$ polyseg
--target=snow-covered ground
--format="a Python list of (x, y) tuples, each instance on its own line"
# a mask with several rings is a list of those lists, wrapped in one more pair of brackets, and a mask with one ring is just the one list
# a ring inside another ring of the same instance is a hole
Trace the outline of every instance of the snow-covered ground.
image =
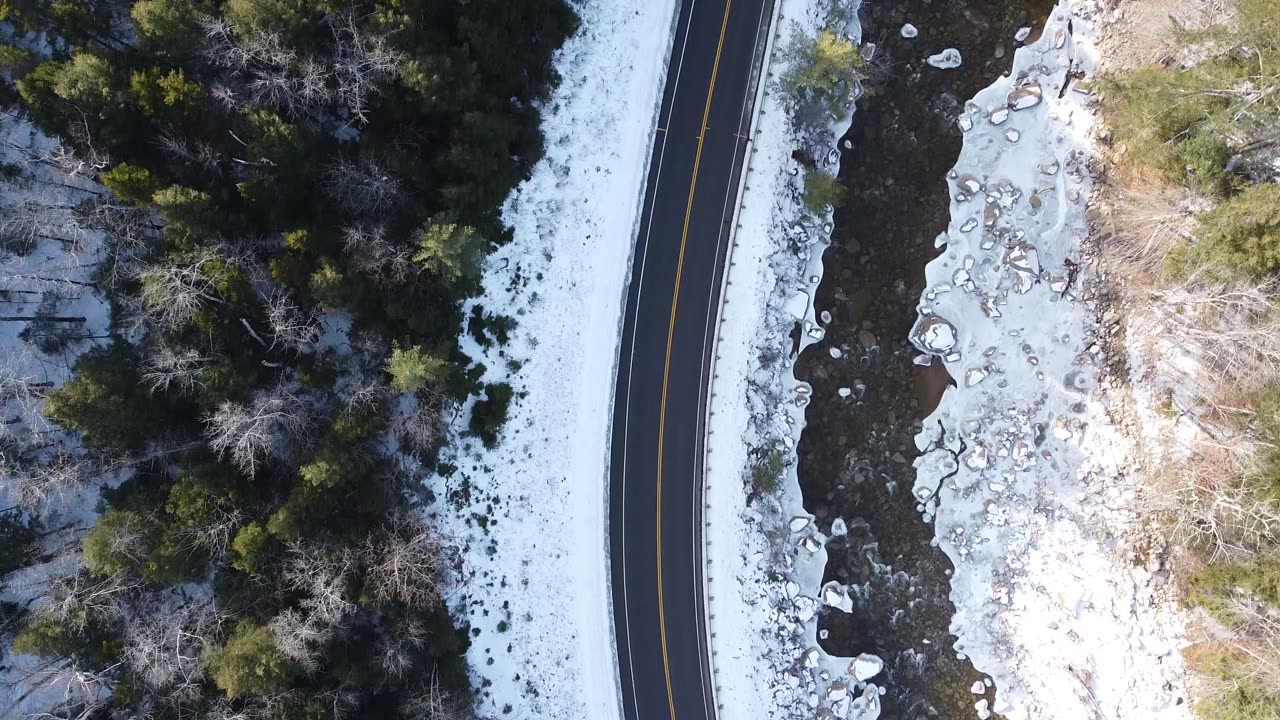
[[(93, 281), (103, 237), (100, 228), (73, 208), (107, 191), (87, 176), (94, 174), (59, 144), (14, 112), (0, 114), (0, 163), (20, 169), (19, 176), (0, 181), (0, 298), (5, 318), (52, 315), (84, 321), (58, 322), (0, 321), (0, 413), (6, 421), (0, 428), (7, 449), (48, 444), (41, 452), (15, 453), (0, 472), (0, 508), (18, 508), (29, 517), (38, 517), (46, 533), (40, 539), (41, 556), (52, 558), (7, 575), (0, 584), (0, 600), (36, 609), (48, 598), (51, 579), (72, 573), (80, 566), (79, 541), (94, 524), (101, 485), (114, 477), (108, 471), (83, 467), (83, 451), (76, 438), (57, 429), (43, 417), (43, 392), (68, 380), (77, 355), (103, 341), (109, 326), (110, 306)], [(6, 647), (0, 679), (0, 717), (23, 717), (48, 710), (65, 698), (99, 693), (100, 685), (79, 682), (46, 661), (29, 655), (10, 655)], [(17, 456), (38, 456), (48, 466), (68, 471), (40, 473), (23, 467)]]
[[(829, 217), (814, 217), (802, 206), (803, 169), (791, 153), (802, 146), (820, 159), (821, 170), (837, 174), (839, 161), (834, 142), (848, 129), (848, 119), (807, 136), (795, 126), (787, 100), (776, 84), (785, 67), (775, 48), (756, 133), (724, 296), (708, 425), (707, 509), (705, 534), (715, 678), (721, 720), (824, 717), (869, 719), (878, 716), (881, 690), (874, 682), (884, 663), (868, 654), (854, 659), (829, 656), (817, 646), (817, 615), (822, 605), (850, 610), (849, 590), (835, 583), (819, 588), (826, 561), (825, 538), (804, 508), (794, 463), (794, 449), (803, 425), (809, 387), (793, 378), (790, 330), (798, 320), (805, 325), (802, 348), (822, 338), (821, 324), (814, 315), (813, 296), (822, 274), (821, 254), (832, 232)], [(830, 0), (780, 0), (774, 43), (786, 43), (796, 31), (812, 37), (829, 21)], [(787, 462), (775, 492), (753, 495), (753, 470), (776, 447)], [(857, 43), (861, 38), (856, 2), (843, 2), (849, 20), (841, 30)]]
[(1132, 509), (1138, 481), (1127, 459), (1134, 449), (1109, 420), (1100, 399), (1100, 368), (1104, 361), (1092, 284), (1093, 261), (1083, 251), (1090, 186), (1092, 99), (1073, 82), (1063, 90), (1071, 71), (1091, 76), (1098, 64), (1091, 31), (1100, 11), (1097, 2), (1063, 0), (1038, 41), (1016, 52), (1013, 75), (999, 79), (968, 103), (959, 122), (966, 135), (961, 155), (948, 181), (952, 194), (952, 223), (939, 241), (944, 253), (927, 267), (928, 285), (911, 339), (923, 350), (943, 358), (958, 387), (949, 389), (916, 440), (921, 451), (914, 493), (922, 513), (936, 524), (936, 540), (956, 566), (952, 581), (956, 649), (994, 680), (995, 690), (975, 685), (975, 707), (980, 718), (995, 710), (1011, 718), (1184, 718), (1191, 714), (1183, 687), (1182, 621), (1163, 589), (1159, 564), (1139, 562), (1142, 520)]
[(613, 381), (627, 277), (676, 16), (676, 0), (583, 0), (574, 3), (583, 23), (555, 60), (562, 82), (543, 111), (546, 155), (509, 199), (504, 218), (515, 230), (514, 240), (488, 259), (480, 305), (516, 318), (519, 324), (506, 347), (483, 348), (466, 338), (463, 349), (486, 365), (486, 382), (512, 382), (517, 395), (498, 447), (486, 451), (471, 440), (455, 439), (457, 472), (434, 483), (446, 506), (438, 509), (446, 530), (468, 547), (452, 606), (458, 620), (471, 624), (473, 636), (469, 655), (482, 716), (537, 720), (606, 720), (619, 717), (620, 705), (610, 606), (606, 526), (607, 464)]

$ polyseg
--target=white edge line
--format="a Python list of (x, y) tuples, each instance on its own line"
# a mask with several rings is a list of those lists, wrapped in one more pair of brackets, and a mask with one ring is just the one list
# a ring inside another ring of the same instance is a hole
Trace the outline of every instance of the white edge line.
[[(615, 391), (611, 396), (606, 420), (607, 424), (603, 480), (605, 501), (603, 511), (606, 572), (610, 585), (605, 595), (608, 606), (608, 623), (612, 640), (617, 694), (621, 719), (627, 718), (621, 684), (621, 669), (617, 652), (617, 629), (613, 604), (611, 538), (611, 482), (614, 415), (617, 402), (616, 390), (625, 330), (627, 306), (638, 242), (632, 242), (632, 253), (622, 287), (622, 298), (618, 320), (618, 336), (611, 385)], [(643, 206), (649, 187), (648, 181), (659, 120), (663, 111), (667, 78), (674, 53), (677, 32), (684, 0), (675, 0), (671, 29), (672, 40), (662, 64), (664, 68), (659, 94), (650, 125), (650, 139), (641, 189), (636, 200), (636, 218), (630, 235), (638, 241), (639, 227), (644, 217)], [(626, 584), (625, 559), (626, 534), (625, 529), (625, 502), (627, 443), (630, 402), (623, 422), (622, 505), (620, 516), (623, 528), (621, 535), (622, 553), (618, 560), (622, 565), (623, 622), (629, 638), (629, 615)], [(697, 0), (691, 0), (689, 16), (671, 97), (672, 109), (678, 92), (684, 57)], [(645, 235), (638, 277), (640, 285), (637, 291), (637, 307), (642, 293), (649, 237), (652, 230), (652, 215)], [(657, 163), (657, 173), (654, 177), (654, 197), (649, 210), (655, 206), (667, 136), (664, 131)], [(628, 642), (628, 667), (632, 682), (632, 705), (638, 718), (638, 705), (631, 652), (632, 644)], [(629, 360), (627, 385), (629, 390), (634, 367), (634, 330), (639, 320), (633, 319), (633, 342)]]
[(711, 411), (716, 356), (723, 319), (725, 299), (740, 214), (743, 207), (743, 195), (750, 169), (755, 137), (768, 81), (777, 23), (781, 15), (781, 7), (785, 0), (773, 0), (773, 10), (757, 83), (756, 97), (752, 107), (752, 116), (745, 145), (746, 150), (738, 189), (736, 205), (730, 227), (725, 261), (721, 279), (721, 288), (713, 327), (708, 380), (707, 404), (704, 411), (702, 504), (703, 530), (701, 534), (703, 545), (703, 568), (702, 577), (704, 604), (704, 632), (706, 636), (707, 662), (710, 666), (712, 675), (711, 691), (714, 716), (718, 716), (719, 703), (716, 693), (714, 659), (712, 641), (708, 563), (708, 554), (705, 510), (707, 503), (709, 472), (707, 435), (710, 428)]

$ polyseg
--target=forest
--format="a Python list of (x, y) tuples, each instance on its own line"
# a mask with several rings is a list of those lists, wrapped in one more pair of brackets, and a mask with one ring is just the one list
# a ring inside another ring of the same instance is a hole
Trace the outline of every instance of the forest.
[[(28, 121), (61, 143), (54, 159), (95, 184), (63, 187), (74, 199), (61, 210), (102, 238), (85, 278), (42, 289), (25, 338), (38, 353), (75, 357), (74, 374), (58, 387), (10, 372), (0, 379), (7, 421), (0, 433), (0, 471), (17, 499), (0, 516), (0, 574), (47, 562), (41, 507), (71, 486), (101, 486), (96, 523), (69, 552), (78, 558), (38, 601), (0, 605), (5, 656), (34, 655), (76, 690), (48, 718), (452, 718), (468, 716), (467, 629), (453, 626), (441, 591), (459, 549), (423, 518), (428, 476), (451, 471), (439, 453), (453, 426), (492, 445), (506, 416), (511, 387), (481, 384), (482, 369), (459, 350), (459, 332), (499, 343), (512, 321), (482, 312), (464, 318), (461, 303), (478, 292), (481, 266), (490, 249), (509, 240), (499, 207), (540, 157), (539, 107), (557, 81), (551, 56), (578, 25), (565, 0), (0, 0), (0, 98), (8, 118)], [(62, 235), (41, 224), (42, 211), (9, 207), (0, 232), (0, 250), (9, 268)], [(68, 284), (99, 293), (110, 302), (110, 328), (91, 337), (64, 307)], [(42, 183), (24, 163), (0, 166), (0, 185), (30, 189)], [(0, 288), (6, 303), (36, 291)]]

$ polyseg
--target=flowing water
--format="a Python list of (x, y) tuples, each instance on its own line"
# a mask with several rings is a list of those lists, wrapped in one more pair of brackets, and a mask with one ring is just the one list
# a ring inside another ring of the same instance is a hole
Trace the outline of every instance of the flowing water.
[[(845, 206), (836, 213), (833, 244), (826, 252), (824, 277), (816, 296), (815, 311), (831, 313), (824, 341), (800, 356), (795, 375), (810, 382), (814, 390), (799, 448), (799, 476), (807, 507), (826, 531), (837, 516), (846, 519), (848, 534), (831, 539), (825, 579), (870, 589), (858, 597), (853, 615), (828, 609), (819, 625), (824, 649), (839, 656), (876, 653), (887, 661), (887, 692), (882, 718), (974, 717), (971, 685), (983, 677), (955, 653), (948, 629), (952, 608), (948, 599), (950, 562), (930, 541), (934, 530), (920, 519), (911, 496), (915, 432), (945, 385), (945, 372), (915, 368), (907, 336), (924, 283), (923, 266), (937, 254), (933, 239), (947, 228), (949, 207), (945, 175), (958, 156), (961, 138), (954, 119), (965, 101), (1011, 67), (1017, 29), (1031, 26), (1033, 41), (1053, 5), (1051, 0), (873, 0), (862, 5), (863, 40), (876, 44), (874, 76), (844, 140), (841, 179), (849, 193)], [(925, 64), (925, 58), (948, 47), (960, 50), (962, 65), (944, 71)], [(916, 38), (904, 38), (899, 30), (907, 22), (919, 29)], [(826, 350), (832, 345), (844, 350), (837, 359)], [(855, 390), (841, 398), (840, 387)]]

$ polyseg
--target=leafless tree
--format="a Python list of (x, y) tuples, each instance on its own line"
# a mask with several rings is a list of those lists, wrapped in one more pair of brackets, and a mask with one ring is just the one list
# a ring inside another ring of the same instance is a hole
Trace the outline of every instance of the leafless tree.
[(332, 65), (337, 84), (337, 99), (344, 104), (353, 119), (366, 122), (367, 99), (388, 79), (395, 76), (406, 59), (406, 54), (391, 47), (386, 36), (367, 32), (359, 26), (353, 13), (346, 13), (341, 20), (332, 25), (335, 38), (335, 53)]
[(205, 251), (186, 264), (170, 263), (148, 265), (140, 274), (142, 284), (141, 297), (146, 319), (160, 327), (170, 329), (181, 328), (190, 322), (199, 310), (209, 304), (226, 304), (216, 289), (235, 260), (224, 257), (213, 251)]
[(47, 603), (39, 609), (40, 616), (51, 618), (78, 632), (84, 631), (91, 622), (113, 622), (123, 619), (129, 599), (137, 595), (142, 587), (140, 580), (124, 573), (120, 573), (101, 578), (91, 575), (87, 569), (82, 568), (76, 572), (57, 578), (51, 583)]
[(357, 568), (357, 558), (352, 552), (345, 550), (333, 550), (313, 545), (295, 543), (288, 549), (288, 558), (282, 576), (288, 585), (303, 594), (301, 606), (323, 623), (332, 626), (340, 626), (359, 608), (347, 598), (352, 578)]
[(225, 557), (235, 533), (246, 523), (243, 512), (237, 508), (225, 508), (215, 504), (209, 508), (210, 518), (198, 526), (182, 528), (178, 536), (191, 546), (204, 551), (214, 558), (219, 559)]
[(28, 202), (7, 206), (0, 220), (0, 251), (25, 257), (32, 252), (41, 236), (46, 234), (44, 214), (46, 209), (39, 203)]
[(25, 432), (31, 429), (30, 420), (35, 418), (34, 412), (38, 399), (32, 388), (33, 378), (26, 368), (31, 358), (28, 352), (12, 353), (0, 367), (0, 436), (11, 434), (15, 429), (20, 428)]
[(415, 667), (414, 656), (425, 644), (428, 638), (428, 632), (419, 622), (404, 622), (391, 627), (384, 627), (380, 629), (375, 651), (377, 661), (382, 670), (392, 677), (399, 678), (406, 677)]
[(345, 228), (342, 233), (344, 254), (356, 268), (383, 284), (401, 283), (408, 279), (419, 270), (419, 265), (413, 262), (414, 250), (407, 245), (394, 243), (387, 237), (385, 224), (373, 224), (366, 226), (353, 226)]
[(217, 356), (203, 353), (191, 348), (177, 348), (161, 342), (142, 361), (142, 379), (153, 394), (158, 392), (163, 393), (172, 389), (181, 394), (188, 395), (204, 385), (201, 373), (219, 360)]
[(347, 597), (357, 566), (357, 558), (350, 551), (331, 551), (317, 546), (298, 543), (289, 547), (288, 557), (282, 577), (288, 586), (301, 594), (300, 607), (288, 609), (277, 615), (269, 624), (277, 648), (307, 672), (317, 671), (326, 648), (358, 608)]
[(1174, 343), (1179, 350), (1190, 355), (1208, 375), (1189, 379), (1191, 389), (1205, 396), (1212, 394), (1213, 386), (1225, 383), (1255, 388), (1280, 374), (1280, 316), (1272, 311), (1273, 303), (1280, 301), (1280, 284), (1270, 281), (1249, 285), (1228, 285), (1193, 276), (1185, 282), (1170, 288), (1152, 290), (1146, 295), (1148, 312), (1153, 316), (1155, 326), (1146, 332), (1149, 337)]
[(401, 717), (405, 720), (469, 720), (470, 715), (465, 712), (466, 704), (447, 691), (441, 688), (438, 675), (433, 673), (429, 681), (424, 681), (414, 690), (408, 693), (401, 705)]
[(93, 672), (66, 665), (50, 665), (37, 673), (44, 676), (38, 683), (41, 689), (61, 686), (62, 698), (48, 711), (26, 714), (27, 720), (89, 720), (100, 714), (109, 705), (112, 673), (118, 664), (99, 671)]
[(441, 589), (449, 551), (440, 541), (439, 531), (421, 522), (402, 520), (383, 531), (370, 536), (361, 549), (361, 557), (365, 565), (368, 589), (377, 597), (384, 600), (394, 600), (415, 608), (427, 609), (437, 607), (442, 602)]
[(446, 415), (448, 411), (448, 405), (443, 395), (429, 390), (424, 390), (414, 394), (393, 417), (392, 430), (407, 442), (414, 451), (424, 452), (433, 449), (439, 441), (446, 426)]
[(398, 204), (404, 192), (401, 180), (375, 159), (366, 157), (358, 160), (341, 159), (328, 164), (324, 169), (323, 186), (329, 197), (351, 212), (373, 215), (385, 212)]
[(352, 383), (346, 401), (348, 409), (370, 411), (390, 395), (390, 389), (378, 380), (371, 380), (366, 382)]
[[(258, 30), (240, 34), (225, 20), (210, 17), (202, 20), (206, 36), (205, 56), (211, 63), (226, 68), (243, 82), (246, 92), (256, 103), (268, 105), (286, 113), (305, 116), (315, 121), (323, 121), (340, 115), (352, 122), (367, 122), (368, 98), (397, 73), (407, 56), (390, 45), (386, 35), (367, 31), (352, 12), (331, 20), (334, 41), (326, 54), (304, 55), (287, 43), (278, 32)], [(234, 90), (223, 95), (236, 102)]]
[(236, 466), (248, 474), (252, 474), (260, 462), (269, 457), (284, 457), (290, 444), (309, 441), (314, 427), (313, 414), (305, 402), (280, 385), (273, 389), (258, 391), (247, 406), (226, 400), (217, 410), (206, 417), (206, 432), (211, 447), (221, 455), (229, 455)]
[(335, 626), (323, 624), (314, 614), (304, 612), (295, 608), (283, 610), (268, 623), (276, 647), (281, 653), (297, 664), (302, 671), (308, 674), (314, 674), (319, 669), (325, 647), (332, 641), (335, 635)]
[(1173, 537), (1180, 542), (1204, 548), (1213, 559), (1239, 559), (1251, 555), (1258, 546), (1280, 541), (1280, 505), (1255, 489), (1247, 480), (1258, 459), (1255, 446), (1244, 432), (1230, 435), (1220, 434), (1216, 439), (1205, 435), (1199, 436), (1190, 448), (1188, 461), (1166, 465), (1152, 474), (1152, 486), (1142, 497), (1142, 510), (1164, 519)]
[(124, 631), (122, 660), (150, 690), (160, 693), (167, 703), (182, 706), (198, 700), (202, 693), (201, 683), (205, 675), (200, 656), (218, 627), (218, 619), (209, 603), (197, 602), (173, 608), (133, 612)]
[(199, 169), (207, 175), (219, 175), (223, 155), (211, 144), (204, 140), (187, 138), (173, 133), (166, 132), (161, 134), (156, 142), (163, 151), (171, 157)]
[(68, 492), (82, 487), (89, 482), (92, 475), (83, 461), (63, 452), (59, 452), (51, 459), (38, 462), (26, 463), (15, 476), (18, 504), (24, 509), (30, 512), (40, 514), (47, 512), (49, 507), (63, 500)]
[(298, 351), (308, 348), (318, 341), (321, 335), (321, 328), (315, 317), (302, 311), (289, 295), (283, 291), (276, 291), (266, 301), (266, 313), (272, 337), (272, 344)]

